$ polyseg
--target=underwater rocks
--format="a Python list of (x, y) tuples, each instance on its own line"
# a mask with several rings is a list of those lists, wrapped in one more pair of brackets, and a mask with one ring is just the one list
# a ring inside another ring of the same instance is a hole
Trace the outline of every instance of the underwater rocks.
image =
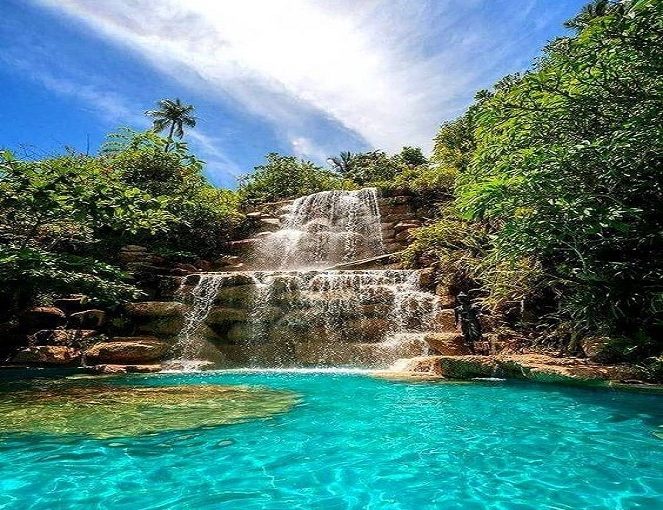
[(50, 381), (25, 390), (18, 390), (0, 394), (0, 434), (17, 433), (60, 435), (82, 435), (98, 439), (137, 436), (165, 431), (217, 426), (264, 418), (288, 411), (298, 402), (300, 396), (289, 391), (235, 386), (205, 385), (192, 385), (141, 387), (107, 384), (89, 380)]
[(117, 364), (136, 363), (138, 364), (160, 360), (167, 354), (170, 346), (166, 343), (159, 340), (153, 337), (118, 337), (111, 341), (98, 343), (92, 346), (83, 353), (87, 362), (95, 364)]
[(599, 365), (581, 358), (558, 358), (537, 354), (526, 354), (522, 355), (505, 355), (485, 356), (475, 355), (453, 356), (427, 356), (398, 360), (389, 370), (377, 375), (415, 377), (420, 375), (462, 380), (491, 377), (523, 379), (541, 382), (550, 382), (580, 384), (599, 384), (606, 381), (627, 381), (641, 379), (642, 374), (635, 367), (624, 365)]

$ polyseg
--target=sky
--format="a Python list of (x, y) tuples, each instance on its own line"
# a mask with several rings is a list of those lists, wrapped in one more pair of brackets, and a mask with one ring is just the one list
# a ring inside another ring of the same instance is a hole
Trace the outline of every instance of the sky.
[(292, 154), (324, 164), (327, 158), (344, 150), (357, 151), (380, 149), (396, 153), (403, 145), (420, 146), (428, 153), (438, 125), (461, 114), (478, 90), (489, 87), (503, 75), (528, 69), (547, 41), (565, 33), (562, 23), (582, 8), (582, 0), (0, 0), (0, 146), (30, 158), (60, 153), (67, 148), (95, 153), (109, 132), (124, 126), (144, 130), (151, 126), (143, 112), (154, 107), (157, 99), (178, 97), (195, 106), (199, 125), (184, 136), (194, 153), (207, 162), (206, 173), (215, 185), (235, 188), (238, 176), (250, 172), (270, 152)]

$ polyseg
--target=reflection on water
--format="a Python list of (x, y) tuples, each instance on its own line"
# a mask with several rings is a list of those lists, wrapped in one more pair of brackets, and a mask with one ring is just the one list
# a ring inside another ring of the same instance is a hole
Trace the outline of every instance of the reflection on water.
[(80, 382), (65, 384), (53, 382), (26, 389), (22, 389), (0, 394), (0, 431), (14, 433), (73, 434), (102, 438), (143, 435), (168, 430), (178, 430), (235, 423), (266, 417), (289, 410), (297, 402), (297, 394), (288, 391), (238, 386), (205, 385), (187, 386), (137, 387), (95, 383), (85, 384)]

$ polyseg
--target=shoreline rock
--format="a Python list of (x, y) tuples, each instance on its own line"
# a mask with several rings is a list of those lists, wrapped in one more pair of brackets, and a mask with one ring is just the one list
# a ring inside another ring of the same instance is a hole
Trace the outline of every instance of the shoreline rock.
[(535, 382), (601, 386), (608, 383), (623, 386), (639, 386), (643, 383), (643, 374), (637, 367), (630, 365), (601, 365), (582, 358), (558, 358), (542, 354), (503, 354), (490, 356), (472, 355), (444, 356), (425, 356), (398, 360), (390, 369), (374, 372), (377, 376), (391, 378), (418, 379), (423, 377), (436, 379), (467, 380), (497, 377), (501, 378), (527, 380)]

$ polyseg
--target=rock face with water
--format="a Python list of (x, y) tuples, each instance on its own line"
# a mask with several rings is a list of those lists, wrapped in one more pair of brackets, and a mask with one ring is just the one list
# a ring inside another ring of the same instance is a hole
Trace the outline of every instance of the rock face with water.
[[(249, 264), (254, 270), (194, 274), (184, 277), (178, 294), (186, 309), (175, 349), (183, 360), (209, 358), (212, 345), (221, 363), (230, 366), (267, 366), (334, 365), (385, 366), (400, 357), (426, 354), (430, 347), (422, 335), (428, 331), (441, 331), (449, 325), (449, 315), (435, 295), (422, 290), (418, 271), (382, 269), (324, 269), (338, 265), (350, 268), (356, 260), (380, 256), (395, 246), (394, 239), (420, 224), (411, 216), (411, 206), (406, 200), (389, 199), (384, 222), (381, 213), (385, 200), (378, 197), (374, 188), (355, 191), (332, 191), (313, 194), (289, 203), (275, 205), (275, 210), (283, 213), (277, 230), (274, 220), (269, 222), (270, 228), (248, 243), (254, 248)], [(265, 211), (254, 213), (256, 223), (265, 220)], [(385, 246), (384, 233), (389, 236), (389, 243)]]
[(214, 343), (230, 365), (295, 365), (301, 363), (308, 365), (358, 364), (371, 366), (388, 363), (403, 355), (420, 355), (428, 349), (420, 332), (438, 323), (439, 310), (436, 296), (419, 290), (417, 272), (384, 270), (338, 271), (262, 271), (239, 273), (217, 273), (193, 275), (185, 280), (182, 289), (183, 298), (192, 304), (178, 343), (185, 357), (196, 358), (201, 339)]
[(346, 262), (383, 254), (384, 250), (377, 193), (373, 187), (356, 191), (326, 191), (299, 198), (292, 203), (281, 227), (277, 231), (269, 232), (257, 241), (252, 263), (254, 267), (262, 269), (296, 269), (326, 267), (341, 262)]

